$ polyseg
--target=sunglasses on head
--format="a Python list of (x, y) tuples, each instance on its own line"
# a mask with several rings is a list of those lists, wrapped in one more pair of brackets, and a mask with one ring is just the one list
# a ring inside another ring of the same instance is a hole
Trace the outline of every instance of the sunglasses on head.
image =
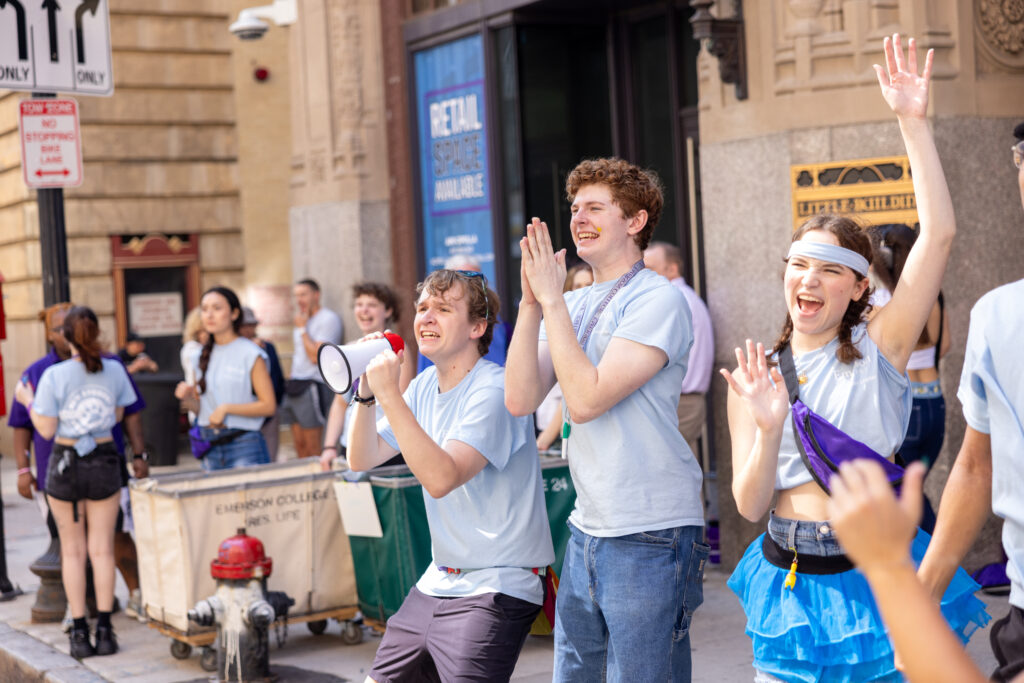
[(454, 270), (455, 273), (467, 278), (479, 278), (485, 301), (485, 321), (489, 321), (489, 298), (487, 294), (486, 278), (483, 273), (477, 271), (461, 270)]

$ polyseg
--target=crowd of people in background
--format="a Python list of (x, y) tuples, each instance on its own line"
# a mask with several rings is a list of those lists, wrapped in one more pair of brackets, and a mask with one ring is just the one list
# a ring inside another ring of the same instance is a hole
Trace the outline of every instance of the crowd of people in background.
[[(555, 681), (691, 680), (690, 626), (703, 599), (702, 580), (710, 549), (705, 541), (701, 441), (714, 360), (713, 316), (682, 274), (688, 269), (677, 246), (651, 240), (664, 206), (659, 177), (619, 158), (582, 161), (566, 178), (575, 256), (554, 248), (546, 222), (533, 217), (521, 241), (521, 292), (514, 329), (501, 317), (499, 300), (476, 261), (455, 257), (417, 287), (413, 328), (418, 357), (385, 350), (346, 393), (334, 394), (317, 367), (319, 349), (345, 340), (342, 318), (324, 304), (315, 279), (296, 282), (293, 351), (287, 379), (274, 343), (257, 336), (258, 318), (229, 287), (212, 286), (185, 319), (176, 396), (187, 413), (191, 449), (207, 471), (271, 463), (279, 457), (281, 427), (289, 426), (296, 457), (317, 457), (326, 471), (341, 457), (353, 471), (404, 463), (423, 485), (434, 559), (387, 626), (369, 680), (508, 680), (536, 615), (554, 601)], [(774, 345), (747, 340), (732, 370), (719, 370), (727, 385), (733, 497), (742, 516), (768, 525), (746, 552), (729, 581), (746, 613), (757, 681), (982, 681), (960, 645), (990, 619), (970, 577), (958, 566), (991, 510), (1003, 518), (1011, 610), (991, 631), (999, 681), (1024, 681), (1024, 430), (1024, 366), (1013, 351), (1024, 330), (1021, 281), (987, 294), (973, 309), (959, 393), (968, 429), (936, 516), (921, 487), (942, 446), (946, 414), (937, 367), (952, 345), (941, 287), (956, 230), (952, 203), (927, 118), (933, 52), (919, 65), (915, 42), (884, 41), (885, 65), (875, 67), (882, 95), (897, 118), (912, 170), (919, 226), (862, 226), (854, 217), (819, 214), (793, 233), (782, 281), (787, 315)], [(95, 312), (63, 303), (42, 313), (50, 349), (19, 380), (9, 423), (14, 429), (20, 495), (36, 498), (61, 546), (72, 656), (110, 655), (119, 649), (111, 624), (115, 566), (133, 566), (134, 546), (125, 526), (126, 434), (135, 477), (149, 474), (139, 415), (144, 406), (132, 375), (160, 370), (134, 332), (116, 356), (104, 353)], [(536, 455), (559, 444), (577, 493), (561, 577), (550, 574), (554, 555)], [(402, 296), (385, 283), (361, 282), (352, 287), (354, 339), (376, 339), (398, 323)], [(86, 559), (90, 559), (98, 618), (93, 638), (86, 623)], [(1024, 205), (1023, 123), (1013, 151)], [(134, 610), (138, 610), (138, 573), (126, 572)]]

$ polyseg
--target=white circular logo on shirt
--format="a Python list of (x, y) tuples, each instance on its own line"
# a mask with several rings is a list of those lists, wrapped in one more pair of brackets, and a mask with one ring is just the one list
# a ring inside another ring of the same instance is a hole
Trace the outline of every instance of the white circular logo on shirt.
[(65, 429), (60, 431), (78, 435), (84, 435), (101, 430), (108, 429), (113, 425), (113, 407), (115, 402), (112, 395), (104, 388), (96, 386), (88, 386), (73, 391), (65, 402), (60, 412), (59, 419)]

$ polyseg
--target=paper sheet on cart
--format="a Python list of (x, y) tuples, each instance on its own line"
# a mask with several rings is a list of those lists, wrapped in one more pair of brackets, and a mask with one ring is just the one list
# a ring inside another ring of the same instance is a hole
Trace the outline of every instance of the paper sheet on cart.
[(347, 536), (355, 536), (381, 538), (383, 534), (370, 482), (356, 482), (338, 481), (334, 483), (336, 497), (343, 525)]

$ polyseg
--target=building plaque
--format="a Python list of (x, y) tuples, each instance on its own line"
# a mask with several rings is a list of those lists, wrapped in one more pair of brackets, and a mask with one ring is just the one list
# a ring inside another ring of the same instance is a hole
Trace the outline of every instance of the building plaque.
[(909, 162), (907, 156), (896, 156), (791, 166), (791, 177), (794, 229), (798, 228), (808, 219), (820, 213), (854, 214), (864, 223), (874, 225), (900, 222), (914, 228), (918, 222), (915, 197)]

